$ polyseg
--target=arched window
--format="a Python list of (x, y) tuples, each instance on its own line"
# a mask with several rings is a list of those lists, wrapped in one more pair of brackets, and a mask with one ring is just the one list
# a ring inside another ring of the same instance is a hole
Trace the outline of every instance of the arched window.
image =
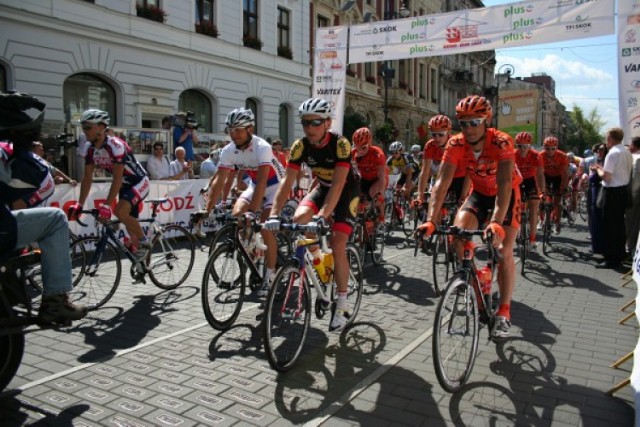
[(0, 65), (0, 91), (6, 91), (7, 89), (7, 74), (5, 69), (3, 65), (1, 63)]
[(101, 78), (91, 74), (85, 73), (80, 73), (70, 76), (65, 80), (63, 88), (63, 105), (66, 122), (75, 122), (79, 121), (82, 112), (91, 108), (99, 109), (108, 112), (111, 118), (111, 126), (117, 125), (116, 106), (116, 94), (114, 88), (106, 81)]
[(195, 114), (195, 118), (200, 126), (198, 130), (201, 132), (213, 132), (212, 121), (212, 108), (210, 100), (200, 91), (193, 89), (183, 91), (180, 95), (178, 106), (179, 110), (184, 112), (191, 111)]
[(261, 122), (259, 114), (258, 105), (257, 101), (255, 99), (251, 98), (247, 98), (245, 103), (245, 107), (246, 109), (250, 109), (254, 114), (255, 118), (255, 122), (254, 133), (257, 135), (261, 135), (262, 130), (260, 126)]
[(290, 132), (289, 134), (290, 126), (290, 108), (285, 104), (281, 104), (279, 108), (279, 138), (283, 141), (285, 146), (290, 146), (293, 142), (290, 138)]

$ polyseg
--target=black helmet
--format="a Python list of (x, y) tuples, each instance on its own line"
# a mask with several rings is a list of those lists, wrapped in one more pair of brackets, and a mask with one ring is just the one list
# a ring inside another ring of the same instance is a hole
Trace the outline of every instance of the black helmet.
[(39, 132), (44, 119), (44, 114), (46, 109), (46, 105), (35, 97), (28, 94), (13, 91), (0, 93), (0, 134), (5, 134), (9, 133), (18, 134), (31, 134)]

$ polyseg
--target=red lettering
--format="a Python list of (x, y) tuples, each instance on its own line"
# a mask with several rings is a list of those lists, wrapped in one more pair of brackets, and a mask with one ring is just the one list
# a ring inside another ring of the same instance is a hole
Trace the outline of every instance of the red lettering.
[(189, 193), (186, 197), (187, 201), (187, 206), (185, 207), (189, 210), (191, 210), (195, 209), (195, 206), (193, 204), (193, 196), (190, 194)]
[(181, 197), (174, 197), (174, 201), (175, 209), (177, 210), (181, 210), (184, 208), (185, 202), (184, 204), (184, 199)]
[[(167, 199), (166, 201), (160, 204), (160, 206), (159, 206), (161, 210), (167, 212), (172, 210), (173, 208), (173, 204), (171, 200), (172, 199)], [(169, 206), (164, 206), (167, 205)]]

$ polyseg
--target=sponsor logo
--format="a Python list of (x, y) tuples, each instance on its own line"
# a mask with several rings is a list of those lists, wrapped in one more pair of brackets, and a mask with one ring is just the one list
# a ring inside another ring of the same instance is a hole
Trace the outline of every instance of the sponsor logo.
[(384, 50), (375, 50), (373, 51), (367, 51), (365, 52), (365, 56), (379, 56), (384, 55)]
[(630, 84), (633, 89), (640, 89), (640, 80), (633, 80)]
[(533, 33), (531, 32), (528, 32), (524, 33), (510, 33), (503, 36), (503, 44), (507, 44), (508, 43), (531, 39), (533, 37)]
[(570, 24), (565, 26), (566, 31), (587, 31), (591, 30), (592, 26), (592, 22), (582, 22), (584, 23)]
[(333, 76), (329, 75), (325, 75), (321, 76), (316, 76), (316, 82), (324, 82), (331, 81), (333, 80)]
[(433, 51), (436, 47), (432, 44), (428, 45), (415, 45), (410, 47), (409, 52), (410, 55), (413, 55), (421, 53)]
[(337, 51), (326, 51), (324, 52), (320, 52), (319, 57), (322, 59), (328, 59), (337, 58)]
[(514, 15), (533, 12), (532, 11), (534, 10), (534, 6), (531, 4), (524, 6), (511, 6), (505, 9), (504, 10), (504, 18)]
[(426, 33), (406, 33), (401, 36), (401, 43), (403, 43), (409, 41), (416, 41), (421, 40), (426, 38)]
[(634, 14), (636, 15), (631, 15), (627, 17), (627, 24), (630, 25), (636, 25), (640, 24), (640, 14)]
[(634, 73), (640, 71), (640, 64), (628, 64), (624, 66), (625, 72), (625, 73), (634, 72)]
[(574, 0), (557, 0), (555, 5), (550, 5), (549, 8), (559, 8), (569, 6), (573, 6), (574, 4)]
[(374, 27), (373, 32), (374, 34), (381, 33), (396, 32), (397, 30), (397, 25), (388, 25), (386, 26), (378, 27)]
[(539, 18), (535, 20), (533, 19), (528, 19), (520, 18), (519, 20), (513, 21), (512, 26), (512, 30), (517, 30), (521, 28), (527, 27), (539, 24), (542, 22), (542, 18)]
[(630, 48), (625, 48), (621, 49), (621, 56), (625, 57), (632, 56), (636, 56), (640, 55), (640, 47), (632, 47)]
[(432, 17), (433, 18), (418, 18), (411, 22), (411, 29), (412, 29), (429, 25), (433, 25), (436, 21), (436, 19)]
[(342, 69), (343, 67), (343, 65), (338, 63), (335, 63), (330, 66), (331, 69)]
[(636, 31), (632, 29), (627, 30), (624, 35), (625, 39), (625, 43), (635, 43), (636, 41)]
[(628, 100), (627, 105), (628, 103), (628, 108), (633, 108), (637, 107), (638, 103), (638, 101), (636, 97), (630, 97)]

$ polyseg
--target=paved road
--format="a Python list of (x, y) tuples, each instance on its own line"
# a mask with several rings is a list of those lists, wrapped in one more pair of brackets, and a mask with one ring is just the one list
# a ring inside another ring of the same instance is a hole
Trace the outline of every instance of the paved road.
[(430, 259), (421, 254), (415, 259), (411, 248), (388, 246), (384, 267), (366, 266), (366, 295), (355, 326), (341, 335), (328, 332), (328, 319), (314, 320), (306, 349), (296, 368), (282, 376), (271, 370), (263, 355), (256, 301), (246, 303), (238, 323), (222, 335), (210, 328), (203, 317), (200, 300), (200, 281), (206, 257), (199, 253), (191, 279), (175, 291), (160, 291), (151, 284), (135, 285), (123, 283), (107, 306), (65, 331), (37, 331), (29, 334), (23, 364), (7, 392), (0, 396), (0, 425), (68, 425), (171, 426), (252, 424), (259, 425), (431, 425), (568, 425), (634, 425), (633, 392), (628, 386), (612, 398), (603, 392), (630, 375), (631, 361), (614, 370), (608, 365), (634, 348), (639, 334), (635, 319), (622, 326), (617, 323), (624, 315), (618, 308), (636, 295), (635, 285), (621, 287), (620, 272), (596, 269), (588, 251), (584, 224), (564, 229), (549, 257), (536, 254), (526, 278), (519, 275), (513, 305), (513, 337), (498, 345), (485, 341), (486, 331), (482, 329), (478, 358), (467, 387), (453, 395), (444, 392), (436, 381), (431, 353), (431, 329), (437, 300), (431, 286)]

